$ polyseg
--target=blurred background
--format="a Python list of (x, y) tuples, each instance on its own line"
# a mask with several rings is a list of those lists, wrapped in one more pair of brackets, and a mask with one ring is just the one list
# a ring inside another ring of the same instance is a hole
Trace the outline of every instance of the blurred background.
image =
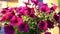
[[(0, 10), (2, 10), (2, 8), (10, 7), (8, 8), (12, 7), (16, 7), (23, 6), (23, 4), (24, 6), (23, 1), (26, 2), (28, 2), (28, 0), (0, 0)], [(51, 7), (51, 3), (52, 3), (58, 6), (59, 7), (60, 7), (60, 2), (59, 4), (60, 0), (39, 0), (40, 2), (47, 3), (49, 7)], [(51, 32), (53, 34), (59, 34), (59, 28), (57, 26), (53, 29), (47, 31)], [(4, 34), (3, 31), (4, 33), (3, 27), (0, 31), (0, 34)], [(58, 12), (60, 8), (58, 8), (57, 8), (56, 12)]]

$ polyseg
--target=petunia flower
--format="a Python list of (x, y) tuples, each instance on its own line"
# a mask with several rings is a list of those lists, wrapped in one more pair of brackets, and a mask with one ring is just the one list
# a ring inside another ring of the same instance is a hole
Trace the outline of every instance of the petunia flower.
[(49, 28), (54, 28), (54, 23), (52, 21), (48, 20), (47, 19), (48, 27)]
[(60, 23), (60, 15), (58, 14), (54, 14), (53, 18), (59, 23)]
[(23, 22), (19, 24), (18, 29), (23, 32), (27, 32), (29, 29), (29, 25), (25, 22)]
[(2, 10), (0, 13), (0, 14), (4, 15), (8, 13), (8, 10)]
[(15, 30), (14, 30), (13, 26), (9, 25), (4, 25), (4, 30), (5, 34), (14, 34)]
[(3, 8), (2, 12), (1, 10), (0, 13), (0, 14), (4, 14), (3, 15), (7, 13), (8, 13), (9, 8), (8, 10), (8, 8)]
[(23, 12), (25, 16), (26, 14), (28, 16), (30, 13), (29, 14), (28, 10), (24, 10)]
[(57, 9), (57, 6), (53, 4), (53, 5), (50, 9), (54, 11)]
[(2, 16), (0, 20), (0, 22), (4, 22), (6, 20), (6, 16)]
[(12, 26), (16, 26), (18, 24), (18, 20), (17, 16), (13, 16), (11, 20), (10, 19), (10, 23)]
[(10, 18), (11, 20), (13, 16), (10, 12), (9, 14), (6, 14), (6, 20), (10, 21)]
[(40, 12), (50, 12), (50, 9), (47, 4), (43, 4), (39, 9)]
[(51, 34), (51, 32), (45, 32), (45, 34)]
[(24, 8), (24, 12), (23, 10), (24, 15), (30, 16), (28, 15), (34, 14), (34, 8), (31, 8), (28, 7)]
[(22, 12), (20, 10), (24, 11), (23, 10), (23, 7), (21, 6), (22, 7), (18, 7), (16, 10), (17, 13)]
[(13, 6), (11, 9), (10, 7), (8, 11), (11, 12), (15, 10), (15, 8)]
[(24, 14), (23, 11), (24, 8), (22, 7), (18, 7), (16, 10), (17, 16), (20, 17)]
[(6, 14), (7, 11), (4, 10), (0, 12), (3, 14)]
[(41, 21), (39, 23), (38, 21), (37, 27), (41, 30), (47, 30), (48, 27), (46, 26), (48, 25), (47, 22)]
[(38, 0), (32, 0), (30, 1), (36, 5), (38, 4)]

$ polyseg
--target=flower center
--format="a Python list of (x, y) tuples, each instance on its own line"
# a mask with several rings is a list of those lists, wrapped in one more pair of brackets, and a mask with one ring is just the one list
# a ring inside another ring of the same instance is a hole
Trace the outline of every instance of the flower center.
[(41, 10), (44, 12), (47, 10), (43, 9)]
[(19, 21), (16, 19), (15, 18), (14, 23), (17, 23)]
[(25, 24), (20, 25), (23, 27), (21, 28), (25, 28)]
[(14, 30), (13, 26), (8, 26), (10, 30)]

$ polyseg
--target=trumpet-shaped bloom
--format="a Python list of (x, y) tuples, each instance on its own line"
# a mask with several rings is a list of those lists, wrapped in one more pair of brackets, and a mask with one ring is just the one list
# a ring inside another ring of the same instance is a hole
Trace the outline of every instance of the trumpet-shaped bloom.
[(9, 25), (4, 25), (4, 30), (5, 34), (14, 34), (14, 30), (13, 26)]
[(48, 26), (47, 28), (47, 22), (41, 21), (37, 24), (37, 27), (41, 30), (47, 30)]
[(48, 25), (48, 28), (54, 28), (54, 23), (49, 20), (47, 21)]
[(58, 14), (57, 16), (56, 13), (53, 17), (59, 24), (60, 22), (60, 15)]
[(11, 20), (10, 19), (10, 23), (12, 26), (16, 26), (18, 24), (18, 20), (17, 16), (13, 16)]
[(39, 9), (40, 12), (50, 12), (50, 8), (46, 5), (48, 4), (43, 4)]
[(29, 25), (25, 22), (23, 22), (19, 24), (18, 29), (23, 32), (27, 32), (29, 29)]

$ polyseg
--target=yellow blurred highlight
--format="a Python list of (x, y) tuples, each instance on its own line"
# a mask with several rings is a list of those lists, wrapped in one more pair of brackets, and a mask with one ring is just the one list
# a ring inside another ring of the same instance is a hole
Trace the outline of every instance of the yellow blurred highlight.
[(18, 2), (8, 2), (8, 7), (17, 7), (18, 6)]

